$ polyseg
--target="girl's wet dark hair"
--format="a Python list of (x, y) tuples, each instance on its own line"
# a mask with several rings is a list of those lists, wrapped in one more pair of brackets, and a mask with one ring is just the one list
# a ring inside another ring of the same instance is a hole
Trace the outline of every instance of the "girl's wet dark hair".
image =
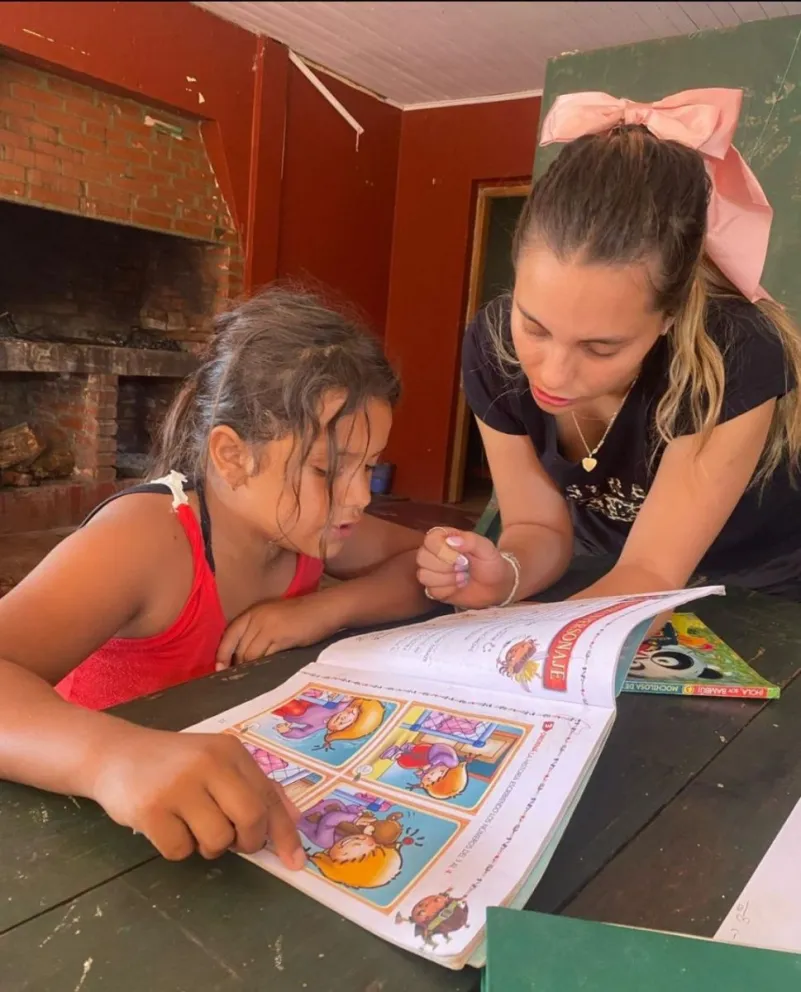
[(324, 400), (333, 394), (341, 396), (341, 404), (325, 426), (329, 452), (329, 493), (337, 470), (336, 426), (343, 418), (364, 409), (370, 400), (383, 400), (394, 406), (400, 395), (400, 382), (377, 341), (357, 319), (325, 304), (319, 297), (308, 292), (273, 286), (238, 304), (216, 319), (214, 332), (200, 368), (186, 380), (164, 420), (152, 457), (152, 477), (157, 477), (176, 469), (191, 479), (202, 479), (206, 472), (209, 436), (215, 426), (226, 425), (253, 448), (257, 458), (261, 444), (291, 435), (296, 441), (299, 467), (303, 465), (322, 429), (320, 417)]

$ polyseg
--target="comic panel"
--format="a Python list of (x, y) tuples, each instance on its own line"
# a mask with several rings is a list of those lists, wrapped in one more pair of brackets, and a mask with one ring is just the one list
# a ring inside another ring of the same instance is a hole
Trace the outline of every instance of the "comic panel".
[(397, 709), (398, 703), (372, 697), (358, 696), (317, 685), (310, 685), (276, 707), (239, 725), (236, 729), (246, 734), (257, 743), (272, 743), (333, 767), (341, 767), (374, 736)]
[(416, 705), (409, 708), (400, 722), (357, 768), (355, 777), (360, 781), (380, 782), (383, 786), (410, 792), (417, 791), (445, 804), (469, 811), (477, 809), (526, 734), (527, 728), (480, 717)]
[(327, 793), (304, 811), (297, 825), (309, 857), (308, 870), (350, 893), (371, 906), (389, 912), (406, 891), (437, 859), (441, 851), (464, 827), (464, 823), (453, 818), (428, 812), (343, 784)]
[(321, 773), (309, 769), (280, 754), (261, 745), (257, 745), (238, 734), (228, 731), (238, 738), (254, 759), (259, 767), (267, 777), (281, 785), (288, 796), (297, 806), (307, 794), (325, 780)]

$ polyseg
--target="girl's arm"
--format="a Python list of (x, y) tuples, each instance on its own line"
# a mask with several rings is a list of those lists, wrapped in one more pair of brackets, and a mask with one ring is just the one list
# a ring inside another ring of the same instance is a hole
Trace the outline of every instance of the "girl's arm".
[(109, 507), (88, 526), (67, 538), (34, 572), (0, 601), (0, 776), (49, 790), (88, 797), (100, 803), (115, 821), (144, 833), (166, 857), (181, 858), (196, 848), (211, 858), (234, 844), (252, 852), (262, 846), (269, 831), (277, 839), (288, 862), (299, 857), (299, 843), (281, 793), (265, 778), (242, 746), (232, 738), (174, 734), (140, 728), (105, 713), (90, 711), (64, 701), (52, 687), (86, 657), (141, 613), (154, 607), (153, 594), (161, 576), (175, 576), (174, 559), (181, 552), (171, 515), (132, 496)]
[(679, 437), (667, 446), (649, 493), (638, 514), (617, 564), (609, 573), (580, 593), (576, 598), (621, 595), (683, 588), (718, 535), (745, 491), (757, 467), (766, 443), (776, 404), (773, 399), (716, 427), (702, 450), (697, 436)]
[(415, 557), (423, 536), (399, 525), (368, 515), (359, 522), (343, 550), (326, 562), (326, 571), (331, 576), (342, 581), (328, 588), (293, 599), (257, 604), (244, 612), (229, 625), (218, 649), (217, 668), (221, 670), (233, 664), (256, 660), (290, 648), (316, 643), (343, 629), (408, 618), (424, 612), (430, 605), (417, 581)]
[(372, 623), (403, 619), (423, 613), (430, 605), (416, 579), (416, 554), (424, 536), (410, 529), (367, 514), (358, 524), (352, 536), (340, 552), (326, 563), (326, 572), (342, 582), (319, 593), (319, 602), (330, 618), (334, 630), (344, 627), (364, 626)]

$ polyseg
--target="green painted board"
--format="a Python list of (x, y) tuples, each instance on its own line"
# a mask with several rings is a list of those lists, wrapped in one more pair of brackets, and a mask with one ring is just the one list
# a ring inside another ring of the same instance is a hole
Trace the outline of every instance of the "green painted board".
[[(756, 174), (774, 210), (772, 237), (762, 284), (801, 319), (801, 280), (798, 275), (801, 252), (801, 16), (749, 22), (733, 29), (698, 32), (693, 35), (562, 56), (548, 61), (543, 100), (543, 117), (558, 95), (583, 91), (601, 91), (639, 101), (652, 101), (681, 90), (708, 87), (741, 88), (744, 92), (743, 110), (734, 143)], [(540, 176), (560, 150), (558, 144), (536, 150), (535, 174)]]
[(719, 988), (730, 992), (751, 992), (758, 989), (793, 990), (801, 986), (801, 955), (777, 952), (681, 936), (561, 917), (502, 909), (488, 910), (488, 962), (482, 992), (669, 992), (709, 992)]

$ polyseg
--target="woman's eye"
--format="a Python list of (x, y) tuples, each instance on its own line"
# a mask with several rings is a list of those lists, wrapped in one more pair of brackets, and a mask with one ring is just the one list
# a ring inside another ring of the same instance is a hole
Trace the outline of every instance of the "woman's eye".
[(611, 350), (604, 349), (597, 346), (589, 345), (585, 345), (585, 352), (592, 357), (601, 359), (608, 358), (612, 358), (617, 356), (619, 352), (617, 349)]
[(327, 478), (328, 474), (328, 469), (316, 466), (310, 466), (314, 474), (322, 478)]

